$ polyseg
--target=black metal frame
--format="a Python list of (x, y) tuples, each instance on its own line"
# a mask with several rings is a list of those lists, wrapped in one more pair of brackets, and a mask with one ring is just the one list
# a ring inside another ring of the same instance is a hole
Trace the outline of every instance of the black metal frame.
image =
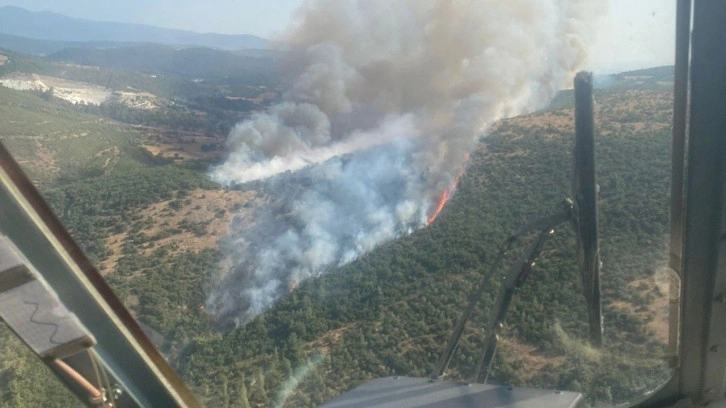
[(726, 126), (726, 3), (716, 0), (679, 0), (677, 25), (675, 103), (674, 112), (670, 267), (681, 277), (679, 309), (671, 307), (671, 327), (670, 346), (678, 349), (675, 374), (671, 381), (637, 406), (642, 407), (659, 407), (681, 400), (689, 400), (699, 405), (726, 399)]
[(571, 193), (573, 199), (566, 199), (561, 210), (552, 215), (535, 220), (523, 226), (503, 243), (493, 264), (477, 288), (470, 296), (468, 304), (455, 326), (452, 335), (434, 367), (430, 379), (435, 380), (443, 375), (457, 347), (465, 327), (481, 297), (498, 270), (505, 254), (520, 237), (532, 231), (539, 230), (541, 234), (529, 247), (507, 275), (503, 276), (497, 297), (486, 328), (484, 346), (470, 382), (477, 383), (482, 373), (485, 383), (496, 351), (499, 333), (516, 288), (526, 279), (531, 265), (540, 253), (548, 236), (557, 227), (566, 222), (571, 223), (577, 238), (577, 262), (581, 274), (583, 294), (585, 299), (589, 323), (589, 339), (592, 346), (601, 347), (603, 329), (600, 287), (600, 267), (597, 210), (597, 188), (595, 174), (594, 128), (593, 105), (593, 85), (591, 72), (579, 72), (575, 78), (575, 142)]
[(587, 306), (589, 325), (589, 339), (591, 344), (597, 347), (602, 346), (602, 316), (600, 278), (600, 266), (597, 209), (597, 189), (595, 173), (595, 154), (593, 100), (593, 83), (591, 73), (581, 72), (576, 75), (574, 82), (575, 94), (575, 133), (574, 162), (572, 179), (573, 211), (573, 225), (577, 238), (577, 259), (582, 279), (583, 292)]

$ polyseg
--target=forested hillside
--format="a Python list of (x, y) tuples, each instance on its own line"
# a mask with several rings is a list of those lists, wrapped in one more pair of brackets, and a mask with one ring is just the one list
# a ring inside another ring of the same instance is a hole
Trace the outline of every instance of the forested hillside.
[[(234, 204), (242, 206), (247, 200), (242, 192), (223, 192), (204, 177), (206, 166), (197, 164), (193, 154), (177, 159), (151, 154), (145, 146), (155, 137), (128, 125), (108, 120), (96, 115), (84, 114), (64, 103), (45, 100), (34, 93), (15, 91), (0, 87), (0, 141), (9, 148), (28, 175), (36, 184), (92, 260), (97, 262), (115, 289), (138, 317), (158, 330), (173, 325), (174, 338), (184, 342), (189, 336), (184, 334), (187, 327), (209, 329), (198, 307), (204, 298), (203, 287), (207, 274), (216, 266), (216, 239), (202, 239), (214, 224), (219, 230), (228, 223)], [(2, 325), (0, 331), (0, 407), (76, 406), (71, 396), (41, 363)], [(143, 228), (151, 222), (152, 216), (139, 213), (140, 208), (162, 203), (166, 212), (164, 231), (151, 235)], [(144, 273), (140, 262), (160, 264), (165, 267)], [(192, 302), (191, 314), (179, 307)], [(164, 248), (154, 248), (159, 241), (167, 242)], [(166, 296), (172, 297), (174, 303), (154, 303), (165, 301)], [(223, 234), (216, 230), (209, 235), (216, 236)], [(170, 234), (178, 238), (170, 243)], [(178, 214), (178, 219), (173, 220), (172, 214)], [(147, 326), (151, 335), (156, 331)], [(182, 317), (189, 323), (178, 322)], [(166, 349), (174, 347), (171, 341)]]
[[(526, 221), (552, 212), (569, 192), (573, 138), (573, 109), (562, 108), (502, 121), (495, 126), (476, 151), (457, 192), (440, 217), (431, 226), (383, 247), (320, 279), (305, 282), (272, 309), (247, 326), (197, 342), (185, 352), (178, 369), (197, 392), (207, 396), (208, 406), (244, 406), (246, 397), (251, 406), (262, 406), (288, 396), (280, 392), (293, 377), (297, 386), (285, 406), (313, 406), (372, 377), (393, 375), (426, 376), (437, 358), (471, 290), (487, 270), (502, 240)], [(586, 345), (586, 314), (576, 265), (574, 237), (568, 226), (559, 229), (544, 251), (528, 281), (519, 289), (507, 320), (504, 337), (494, 363), (491, 382), (583, 391), (593, 400), (617, 403), (642, 395), (668, 378), (664, 363), (665, 292), (657, 270), (664, 265), (668, 211), (670, 126), (670, 95), (648, 91), (601, 91), (597, 93), (599, 133), (597, 147), (601, 213), (605, 347), (597, 351)], [(465, 336), (449, 372), (452, 378), (467, 378), (478, 355), (488, 311), (498, 286), (494, 283), (485, 296), (482, 308)], [(224, 392), (213, 392), (221, 382)]]
[[(303, 282), (273, 308), (242, 328), (218, 333), (203, 307), (207, 277), (215, 272), (221, 258), (217, 242), (233, 217), (248, 223), (251, 209), (266, 203), (263, 191), (222, 190), (205, 179), (209, 157), (187, 147), (178, 157), (150, 154), (154, 140), (143, 129), (107, 120), (92, 111), (85, 113), (31, 94), (0, 89), (1, 141), (8, 145), (118, 293), (198, 397), (208, 407), (315, 406), (373, 377), (392, 375), (427, 376), (473, 288), (489, 268), (499, 245), (509, 234), (530, 219), (553, 212), (569, 193), (573, 140), (573, 112), (566, 92), (544, 111), (500, 121), (483, 137), (453, 198), (433, 225), (386, 245), (318, 279)], [(616, 402), (634, 398), (662, 383), (668, 374), (663, 358), (667, 298), (658, 271), (665, 264), (668, 212), (671, 95), (658, 90), (601, 90), (596, 93), (598, 172), (605, 328), (605, 347), (596, 351), (585, 344), (586, 315), (575, 258), (575, 241), (568, 225), (557, 230), (531, 274), (515, 296), (493, 366), (492, 382), (583, 391), (593, 400)], [(0, 339), (7, 347), (0, 348), (0, 407), (74, 406), (72, 400), (34, 358), (3, 328)], [(495, 282), (487, 292), (448, 371), (450, 378), (467, 378), (477, 357), (489, 311), (498, 286)], [(174, 139), (182, 146), (183, 134)]]

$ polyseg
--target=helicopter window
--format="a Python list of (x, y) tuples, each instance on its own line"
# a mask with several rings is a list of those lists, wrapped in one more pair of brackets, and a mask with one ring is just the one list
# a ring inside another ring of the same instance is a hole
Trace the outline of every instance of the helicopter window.
[[(69, 33), (46, 39), (29, 24), (9, 24), (0, 38), (0, 138), (148, 336), (197, 397), (208, 406), (316, 406), (372, 378), (399, 375), (440, 378), (583, 392), (591, 402), (607, 404), (635, 401), (669, 380), (675, 355), (672, 319), (679, 292), (677, 275), (668, 267), (668, 247), (674, 74), (673, 55), (675, 7), (656, 1), (561, 6), (552, 0), (470, 3), (300, 0), (274, 11), (293, 22), (275, 42), (258, 37), (185, 35), (133, 25), (124, 41), (84, 39)], [(599, 245), (591, 258), (599, 271), (602, 338), (594, 340), (581, 264), (580, 226), (573, 212), (582, 207), (574, 184), (575, 116), (573, 76), (580, 68), (593, 71), (595, 183)], [(43, 368), (2, 325), (0, 346), (0, 401), (14, 406), (73, 405), (74, 401)], [(180, 5), (177, 15), (200, 16), (199, 26), (164, 20), (127, 20), (203, 31), (210, 12)], [(473, 295), (479, 296), (459, 337), (442, 364), (436, 363)], [(0, 21), (19, 21), (44, 15), (14, 7), (0, 7)], [(68, 9), (50, 10), (96, 20), (108, 19)], [(270, 10), (258, 10), (261, 20), (269, 19)], [(44, 394), (62, 395), (51, 404)], [(286, 18), (275, 20), (280, 33)]]

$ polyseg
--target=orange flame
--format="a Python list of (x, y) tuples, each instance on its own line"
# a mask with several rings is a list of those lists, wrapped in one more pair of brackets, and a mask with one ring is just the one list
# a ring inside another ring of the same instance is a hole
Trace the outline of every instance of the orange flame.
[(436, 219), (443, 209), (453, 193), (459, 185), (461, 177), (464, 173), (462, 171), (456, 178), (452, 185), (443, 191), (440, 197), (437, 205), (433, 213), (429, 216), (427, 220), (427, 224), (430, 224)]
[[(458, 187), (462, 176), (464, 172), (463, 168), (460, 173), (456, 177), (453, 183), (446, 189), (442, 193), (440, 197), (436, 207), (433, 213), (429, 216), (427, 220), (427, 224), (431, 224), (436, 219), (443, 209), (453, 193)], [(464, 169), (469, 159), (469, 153), (465, 153), (464, 158)]]
[(430, 224), (436, 219), (445, 206), (450, 196), (449, 189), (445, 189), (447, 190), (444, 190), (439, 200), (436, 208), (432, 214), (428, 217), (427, 223)]

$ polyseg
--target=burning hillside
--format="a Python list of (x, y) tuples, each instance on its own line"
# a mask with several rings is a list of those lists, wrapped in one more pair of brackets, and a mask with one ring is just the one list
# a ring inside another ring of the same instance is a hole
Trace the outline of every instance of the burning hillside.
[(232, 264), (213, 284), (208, 301), (210, 311), (222, 320), (243, 323), (270, 306), (293, 285), (357, 258), (380, 244), (432, 223), (451, 195), (465, 166), (464, 156), (473, 149), (486, 126), (497, 119), (545, 104), (561, 86), (567, 83), (584, 58), (585, 43), (591, 39), (586, 19), (596, 14), (594, 0), (521, 0), (509, 1), (381, 0), (361, 1), (315, 0), (306, 2), (288, 39), (296, 46), (288, 65), (288, 87), (280, 103), (236, 126), (228, 137), (229, 158), (211, 172), (214, 179), (226, 185), (255, 181), (279, 192), (270, 206), (259, 213), (255, 227), (244, 231), (232, 223), (226, 246)]

